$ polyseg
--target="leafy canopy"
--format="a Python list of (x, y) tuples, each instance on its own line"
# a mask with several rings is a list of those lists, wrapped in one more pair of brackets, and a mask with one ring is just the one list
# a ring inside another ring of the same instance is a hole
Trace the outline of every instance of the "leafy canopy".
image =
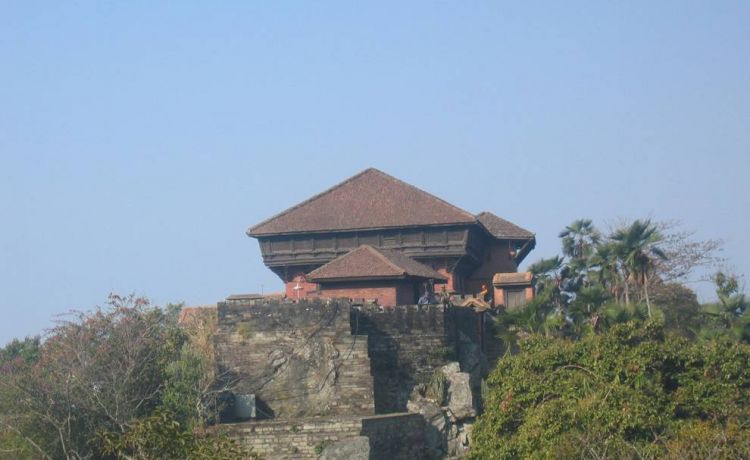
[(522, 353), (502, 359), (489, 378), (485, 411), (473, 430), (471, 458), (653, 458), (658, 457), (695, 458), (690, 452), (714, 452), (713, 458), (747, 458), (750, 454), (750, 346), (725, 340), (697, 343), (665, 336), (662, 325), (651, 321), (642, 324), (633, 321), (613, 326), (606, 334), (588, 336), (576, 342), (534, 334), (521, 342)]

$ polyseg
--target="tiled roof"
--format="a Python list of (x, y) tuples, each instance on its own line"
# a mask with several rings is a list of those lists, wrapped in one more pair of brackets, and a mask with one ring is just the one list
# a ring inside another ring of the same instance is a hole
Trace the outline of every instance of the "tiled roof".
[(496, 273), (493, 278), (493, 285), (504, 285), (519, 284), (526, 285), (530, 284), (533, 278), (532, 273), (528, 272), (520, 272), (518, 273)]
[(353, 230), (358, 229), (469, 223), (475, 223), (476, 219), (473, 215), (422, 190), (371, 167), (370, 168), (323, 192), (289, 209), (250, 228), (246, 233), (251, 236), (258, 236), (289, 233)]
[(526, 239), (534, 237), (533, 233), (518, 226), (490, 212), (485, 211), (476, 216), (477, 220), (494, 236), (501, 239), (508, 238), (519, 238)]
[(315, 282), (338, 280), (384, 278), (412, 278), (433, 279), (437, 281), (447, 281), (447, 279), (429, 267), (410, 258), (398, 252), (384, 249), (377, 249), (368, 245), (362, 245), (309, 273), (306, 279)]

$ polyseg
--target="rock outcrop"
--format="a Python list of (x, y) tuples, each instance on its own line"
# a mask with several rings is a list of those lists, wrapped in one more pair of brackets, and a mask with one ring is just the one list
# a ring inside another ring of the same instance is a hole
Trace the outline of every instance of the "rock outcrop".
[(431, 458), (461, 458), (469, 451), (470, 435), (474, 420), (477, 415), (477, 409), (474, 402), (477, 399), (473, 396), (470, 373), (461, 372), (459, 362), (452, 362), (437, 370), (433, 379), (428, 385), (423, 385), (416, 388), (407, 404), (407, 409), (411, 412), (421, 414), (425, 420), (425, 431), (424, 435), (427, 452)]

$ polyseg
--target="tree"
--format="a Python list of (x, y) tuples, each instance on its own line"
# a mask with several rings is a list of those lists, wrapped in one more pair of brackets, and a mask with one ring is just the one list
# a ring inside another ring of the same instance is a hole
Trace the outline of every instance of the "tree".
[(716, 291), (719, 302), (703, 306), (703, 312), (708, 320), (706, 325), (703, 329), (703, 335), (707, 337), (723, 336), (728, 335), (734, 339), (750, 343), (750, 315), (748, 309), (749, 303), (740, 286), (739, 280), (736, 275), (718, 271), (713, 278), (716, 285)]
[(213, 358), (210, 337), (215, 320), (195, 321), (182, 328), (176, 323), (180, 305), (168, 306), (166, 311), (151, 305), (144, 297), (110, 295), (106, 305), (91, 312), (74, 312), (50, 331), (43, 342), (37, 338), (13, 342), (0, 351), (0, 446), (0, 450), (36, 457), (78, 459), (103, 458), (104, 441), (127, 440), (144, 433), (143, 426), (157, 427), (165, 412), (179, 427), (180, 435), (173, 438), (175, 443), (191, 439), (189, 444), (204, 449), (214, 438), (192, 439), (196, 429), (201, 429), (209, 415), (210, 395), (225, 389), (214, 387)]
[(178, 358), (168, 363), (165, 370), (166, 380), (163, 395), (163, 403), (174, 415), (179, 422), (191, 427), (215, 422), (218, 418), (218, 412), (222, 409), (219, 398), (236, 383), (226, 374), (217, 379), (213, 342), (217, 327), (216, 311), (209, 309), (199, 309), (179, 326), (181, 333), (185, 335), (186, 339), (179, 351)]
[(678, 221), (663, 221), (654, 223), (658, 231), (662, 236), (662, 240), (659, 245), (667, 258), (656, 260), (654, 271), (663, 282), (680, 282), (691, 281), (691, 277), (698, 271), (699, 277), (692, 281), (711, 281), (713, 273), (724, 263), (724, 259), (719, 255), (722, 250), (723, 242), (717, 239), (699, 240), (694, 238), (694, 232), (683, 230)]
[(649, 281), (649, 275), (653, 269), (656, 259), (667, 259), (663, 250), (657, 246), (663, 239), (656, 226), (652, 224), (650, 220), (636, 220), (629, 226), (616, 229), (610, 237), (616, 244), (616, 250), (623, 263), (626, 275), (626, 303), (629, 303), (629, 291), (627, 283), (632, 277), (636, 285), (640, 284), (643, 289), (649, 315), (652, 316), (648, 287)]
[(601, 234), (594, 226), (590, 219), (580, 219), (573, 222), (564, 229), (559, 235), (562, 242), (562, 249), (563, 255), (569, 257), (578, 272), (587, 268), (588, 261), (595, 249), (601, 241)]
[(613, 242), (604, 242), (596, 247), (595, 251), (591, 259), (591, 266), (596, 273), (596, 281), (602, 286), (606, 288), (615, 299), (620, 299), (621, 290), (620, 281), (622, 277), (620, 271), (620, 264), (617, 247)]
[[(124, 432), (128, 423), (134, 419), (149, 414), (160, 402), (166, 363), (173, 360), (184, 339), (176, 329), (168, 327), (161, 310), (150, 306), (146, 299), (133, 296), (122, 297), (111, 294), (106, 308), (100, 308), (91, 313), (75, 312), (71, 319), (59, 321), (40, 348), (38, 360), (31, 363), (16, 363), (2, 381), (2, 387), (16, 395), (14, 411), (2, 415), (14, 423), (26, 424), (35, 423), (45, 432), (55, 435), (38, 441), (50, 457), (74, 459), (90, 458), (96, 455), (95, 435), (99, 431)], [(39, 431), (27, 437), (39, 436)]]

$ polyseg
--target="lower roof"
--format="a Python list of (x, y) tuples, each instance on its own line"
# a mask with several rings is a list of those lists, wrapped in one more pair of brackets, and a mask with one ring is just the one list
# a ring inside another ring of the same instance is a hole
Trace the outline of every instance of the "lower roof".
[(375, 248), (369, 245), (362, 245), (357, 248), (339, 257), (311, 272), (307, 275), (307, 279), (313, 282), (325, 282), (355, 280), (386, 279), (403, 279), (410, 278), (417, 279), (434, 280), (439, 283), (448, 279), (431, 268), (397, 251)]

